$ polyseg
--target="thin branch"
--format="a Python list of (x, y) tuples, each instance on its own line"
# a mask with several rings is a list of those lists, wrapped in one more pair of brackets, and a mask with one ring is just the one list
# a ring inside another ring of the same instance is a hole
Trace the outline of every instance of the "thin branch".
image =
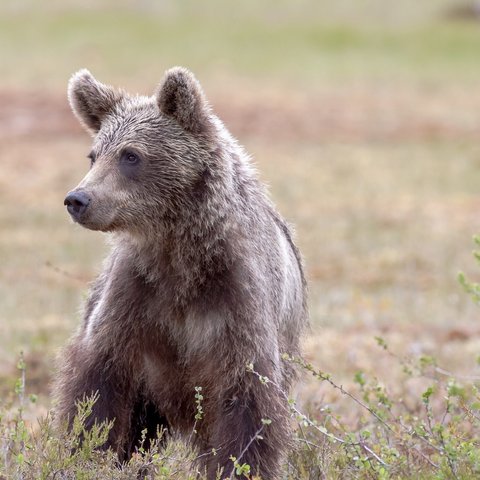
[[(260, 434), (264, 429), (265, 425), (262, 425), (260, 429), (256, 432), (250, 440), (249, 442), (244, 448), (237, 459), (235, 460), (238, 464), (246, 452), (252, 444), (257, 439)], [(232, 470), (232, 472), (229, 478), (231, 480), (234, 478), (235, 472), (235, 465)]]
[(290, 360), (306, 369), (312, 373), (312, 375), (328, 383), (334, 388), (340, 391), (344, 395), (348, 397), (360, 406), (366, 410), (391, 432), (395, 433), (392, 427), (379, 416), (374, 410), (352, 394), (344, 389), (342, 385), (338, 385), (326, 374), (320, 371), (315, 370), (312, 365), (306, 364), (303, 360), (293, 357), (289, 357)]
[(386, 463), (374, 452), (363, 442), (359, 442), (359, 445), (367, 452), (371, 455), (381, 464), (386, 467), (388, 467), (388, 464)]
[(52, 270), (56, 273), (72, 280), (74, 280), (78, 282), (84, 283), (88, 280), (86, 279), (81, 276), (73, 274), (54, 265), (49, 261), (46, 261), (45, 264), (46, 267)]
[(467, 375), (457, 374), (437, 366), (434, 367), (435, 372), (445, 376), (466, 380), (476, 381), (480, 380), (480, 376), (476, 375)]
[[(306, 415), (299, 411), (290, 401), (287, 395), (279, 385), (263, 376), (254, 370), (253, 365), (249, 365), (247, 369), (252, 373), (257, 376), (262, 383), (267, 386), (271, 384), (277, 388), (278, 390), (284, 397), (289, 404), (292, 411), (298, 415), (304, 420), (313, 428), (328, 438), (344, 445), (355, 447), (361, 446), (364, 449), (360, 442), (353, 442), (345, 440), (320, 427)], [(332, 381), (328, 379), (329, 383), (336, 388), (340, 388), (344, 393), (362, 405), (364, 404), (358, 400), (352, 395), (345, 391), (343, 387), (339, 387)], [(370, 409), (366, 406), (364, 407), (389, 428), (392, 432), (397, 433)], [(375, 454), (372, 452), (374, 457), (384, 466), (388, 466), (388, 464)]]

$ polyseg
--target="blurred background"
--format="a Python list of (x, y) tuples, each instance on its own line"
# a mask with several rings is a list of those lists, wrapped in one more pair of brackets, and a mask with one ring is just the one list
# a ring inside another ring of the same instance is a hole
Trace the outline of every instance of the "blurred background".
[[(403, 395), (416, 385), (404, 384), (375, 343), (374, 336), (382, 336), (399, 356), (433, 355), (458, 374), (479, 374), (476, 358), (480, 350), (480, 326), (475, 305), (456, 281), (459, 269), (474, 278), (479, 273), (471, 256), (472, 235), (480, 231), (480, 4), (469, 0), (349, 0), (277, 0), (230, 2), (185, 0), (179, 1), (1, 0), (0, 13), (0, 398), (9, 395), (18, 374), (15, 367), (21, 350), (27, 360), (27, 391), (39, 394), (38, 414), (50, 407), (49, 388), (55, 354), (80, 322), (80, 306), (106, 252), (105, 237), (72, 224), (63, 205), (64, 196), (87, 172), (90, 140), (69, 111), (65, 89), (71, 73), (86, 66), (100, 81), (147, 95), (153, 92), (168, 67), (182, 64), (195, 72), (215, 110), (251, 154), (281, 213), (296, 226), (297, 240), (305, 257), (310, 287), (311, 329), (304, 338), (307, 359), (346, 385), (358, 370), (374, 373)], [(304, 378), (297, 388), (300, 402), (314, 405), (335, 400), (335, 394)]]

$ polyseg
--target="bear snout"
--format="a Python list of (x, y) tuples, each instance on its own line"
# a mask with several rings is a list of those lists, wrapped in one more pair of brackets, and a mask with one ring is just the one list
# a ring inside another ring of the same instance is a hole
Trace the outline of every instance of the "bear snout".
[(74, 191), (69, 193), (68, 193), (64, 201), (64, 205), (66, 205), (69, 213), (75, 221), (79, 221), (84, 214), (90, 202), (90, 198), (86, 193), (79, 191)]

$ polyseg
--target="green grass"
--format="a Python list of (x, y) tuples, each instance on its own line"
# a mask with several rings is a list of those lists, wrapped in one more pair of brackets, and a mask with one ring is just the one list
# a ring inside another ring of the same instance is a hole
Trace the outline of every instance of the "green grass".
[(313, 87), (318, 82), (382, 79), (395, 82), (416, 79), (427, 81), (441, 78), (473, 83), (480, 72), (477, 56), (480, 44), (477, 25), (446, 22), (438, 13), (419, 22), (393, 26), (387, 22), (368, 20), (359, 6), (360, 21), (342, 23), (337, 16), (330, 20), (331, 9), (326, 2), (301, 2), (295, 7), (279, 6), (268, 1), (271, 10), (253, 9), (251, 3), (235, 10), (218, 1), (201, 8), (187, 5), (151, 11), (125, 7), (117, 9), (87, 9), (77, 6), (71, 9), (37, 9), (33, 3), (31, 8), (0, 17), (0, 72), (4, 85), (14, 86), (20, 84), (52, 89), (64, 84), (71, 72), (85, 65), (102, 75), (111, 77), (123, 84), (137, 85), (157, 82), (163, 70), (171, 64), (183, 64), (215, 78), (223, 76), (246, 77), (254, 76)]

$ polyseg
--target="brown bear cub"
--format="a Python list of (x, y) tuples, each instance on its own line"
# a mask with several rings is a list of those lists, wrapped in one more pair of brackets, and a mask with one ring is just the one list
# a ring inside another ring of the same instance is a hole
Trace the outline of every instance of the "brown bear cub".
[[(269, 199), (246, 154), (212, 112), (195, 77), (186, 69), (175, 67), (168, 72), (154, 97), (133, 96), (98, 82), (87, 70), (78, 71), (70, 81), (68, 94), (73, 112), (94, 138), (90, 154), (91, 168), (83, 180), (64, 200), (72, 219), (87, 229), (109, 232), (112, 249), (86, 303), (83, 323), (61, 357), (62, 364), (56, 385), (57, 419), (63, 423), (75, 416), (77, 400), (99, 392), (90, 422), (115, 420), (106, 445), (117, 451), (121, 460), (127, 460), (138, 446), (142, 430), (155, 437), (158, 427), (192, 439), (200, 452), (201, 469), (209, 479), (230, 477), (233, 469), (232, 455), (251, 466), (251, 472), (265, 480), (277, 478), (289, 440), (289, 412), (286, 394), (295, 375), (290, 363), (282, 361), (282, 354), (298, 355), (299, 337), (306, 323), (305, 283), (300, 256), (289, 229)], [(202, 386), (204, 417), (195, 427), (195, 386)], [(252, 363), (255, 371), (271, 380), (266, 385), (246, 367)]]

